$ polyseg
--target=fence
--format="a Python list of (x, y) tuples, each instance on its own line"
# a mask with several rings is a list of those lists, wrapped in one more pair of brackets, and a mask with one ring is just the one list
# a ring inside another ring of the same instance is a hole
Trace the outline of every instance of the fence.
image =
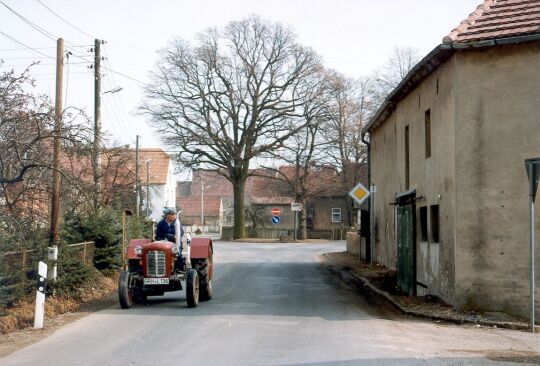
[(350, 230), (347, 228), (335, 228), (330, 230), (308, 231), (307, 236), (308, 234), (308, 239), (315, 239), (336, 240), (345, 240), (346, 238), (346, 233)]
[[(4, 263), (10, 266), (22, 268), (26, 267), (31, 263), (45, 259), (46, 253), (40, 250), (25, 250), (21, 251), (17, 251), (7, 252), (2, 255)], [(95, 242), (83, 242), (67, 245), (65, 247), (73, 248), (75, 255), (77, 255), (81, 261), (91, 266), (93, 263), (95, 248)]]

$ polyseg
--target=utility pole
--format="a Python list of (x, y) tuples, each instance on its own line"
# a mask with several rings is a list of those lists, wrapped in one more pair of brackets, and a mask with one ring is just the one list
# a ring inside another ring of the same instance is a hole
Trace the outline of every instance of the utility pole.
[(202, 232), (204, 235), (204, 170), (201, 169), (201, 222)]
[(136, 164), (136, 217), (139, 217), (140, 201), (140, 179), (139, 174), (140, 176), (139, 163), (139, 140), (140, 136), (136, 134), (136, 152), (135, 156)]
[(149, 191), (149, 181), (150, 173), (149, 168), (150, 170), (150, 165), (151, 159), (150, 159), (146, 161), (146, 217), (150, 216), (149, 215), (149, 202), (150, 198)]
[(51, 213), (50, 244), (52, 246), (56, 244), (58, 240), (59, 214), (60, 198), (60, 191), (61, 185), (59, 168), (60, 170), (60, 143), (62, 120), (62, 101), (63, 79), (63, 63), (64, 41), (61, 37), (57, 41), (56, 77), (55, 110), (55, 123), (54, 134), (53, 157), (53, 188), (51, 200)]
[(98, 210), (101, 199), (101, 142), (101, 82), (100, 63), (101, 59), (100, 46), (103, 41), (95, 38), (94, 53), (94, 86), (95, 90), (94, 119), (95, 117), (94, 126), (94, 155), (93, 159), (94, 181), (94, 209)]

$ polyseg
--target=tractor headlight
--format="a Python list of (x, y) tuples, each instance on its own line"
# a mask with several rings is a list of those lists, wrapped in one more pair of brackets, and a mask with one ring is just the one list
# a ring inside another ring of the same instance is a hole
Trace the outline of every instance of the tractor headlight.
[(178, 255), (179, 251), (179, 250), (178, 246), (174, 245), (176, 246), (172, 246), (171, 250), (173, 255)]
[(134, 253), (137, 255), (141, 255), (143, 251), (141, 246), (136, 246), (134, 249)]

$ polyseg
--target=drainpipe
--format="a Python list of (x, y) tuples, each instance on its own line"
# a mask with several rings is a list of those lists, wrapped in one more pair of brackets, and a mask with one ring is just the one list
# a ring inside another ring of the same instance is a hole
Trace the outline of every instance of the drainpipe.
[[(374, 255), (373, 251), (374, 243), (374, 211), (373, 207), (374, 203), (373, 194), (372, 191), (368, 199), (368, 210), (370, 218), (370, 265), (373, 266), (373, 259)], [(367, 153), (368, 175), (368, 188), (371, 192), (371, 184), (372, 186), (371, 177), (371, 153), (370, 142), (365, 139), (366, 132), (361, 133), (361, 139), (363, 143), (367, 146)]]

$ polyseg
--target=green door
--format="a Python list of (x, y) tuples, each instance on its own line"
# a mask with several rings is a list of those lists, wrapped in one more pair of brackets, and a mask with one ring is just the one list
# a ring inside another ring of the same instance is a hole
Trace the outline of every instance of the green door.
[(397, 254), (398, 258), (397, 269), (397, 279), (398, 287), (405, 293), (409, 295), (416, 295), (416, 274), (415, 239), (414, 204), (397, 205)]

